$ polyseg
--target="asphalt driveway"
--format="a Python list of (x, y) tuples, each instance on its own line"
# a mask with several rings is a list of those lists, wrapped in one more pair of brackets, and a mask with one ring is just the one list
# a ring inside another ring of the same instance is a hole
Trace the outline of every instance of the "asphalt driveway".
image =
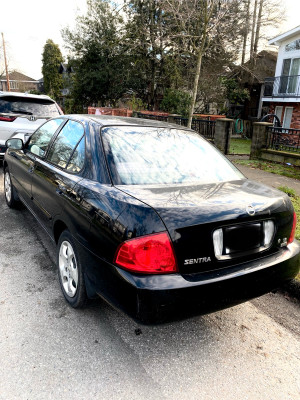
[(161, 326), (141, 326), (99, 300), (92, 303), (84, 310), (74, 310), (67, 305), (60, 291), (55, 265), (55, 247), (27, 210), (15, 211), (7, 208), (3, 194), (3, 175), (1, 171), (0, 176), (0, 334), (0, 400), (82, 399), (86, 400), (147, 399), (260, 400), (295, 400), (300, 398), (300, 359), (299, 332), (300, 309), (298, 303), (279, 294), (271, 294), (236, 307), (212, 314)]

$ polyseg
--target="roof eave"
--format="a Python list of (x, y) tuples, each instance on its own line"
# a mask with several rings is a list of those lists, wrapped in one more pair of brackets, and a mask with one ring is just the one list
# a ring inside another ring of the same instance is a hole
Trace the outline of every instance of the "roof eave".
[(280, 45), (282, 41), (286, 40), (298, 33), (300, 34), (300, 25), (288, 31), (271, 39), (268, 41), (269, 45), (275, 45), (279, 46)]

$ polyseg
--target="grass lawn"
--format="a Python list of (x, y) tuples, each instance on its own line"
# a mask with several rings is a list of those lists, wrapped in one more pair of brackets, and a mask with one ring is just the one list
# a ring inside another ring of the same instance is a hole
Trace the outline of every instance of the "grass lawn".
[[(288, 194), (293, 204), (295, 212), (297, 216), (297, 222), (295, 238), (300, 241), (300, 196), (297, 196), (294, 191), (294, 190), (290, 188), (285, 186), (280, 186), (282, 187), (277, 188)], [(300, 283), (300, 273), (299, 273), (296, 278)]]
[(251, 140), (247, 139), (243, 139), (237, 138), (239, 139), (231, 138), (230, 142), (230, 146), (229, 153), (232, 154), (250, 154), (251, 142)]
[(299, 180), (300, 180), (300, 167), (292, 166), (290, 166), (283, 164), (272, 162), (256, 160), (234, 160), (234, 163), (260, 169), (269, 172), (276, 174), (285, 176)]

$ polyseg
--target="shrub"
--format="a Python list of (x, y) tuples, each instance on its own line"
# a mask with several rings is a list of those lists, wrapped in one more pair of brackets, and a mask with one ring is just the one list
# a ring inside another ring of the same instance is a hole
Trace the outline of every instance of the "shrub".
[(163, 99), (161, 103), (160, 108), (164, 111), (175, 114), (178, 114), (183, 116), (187, 116), (191, 100), (191, 96), (187, 93), (179, 90), (168, 88), (170, 89), (166, 89)]

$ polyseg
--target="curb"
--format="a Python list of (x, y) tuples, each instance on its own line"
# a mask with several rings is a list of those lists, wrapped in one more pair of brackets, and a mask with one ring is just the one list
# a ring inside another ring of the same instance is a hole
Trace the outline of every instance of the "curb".
[(296, 280), (293, 280), (287, 283), (282, 286), (282, 289), (300, 301), (300, 282)]

